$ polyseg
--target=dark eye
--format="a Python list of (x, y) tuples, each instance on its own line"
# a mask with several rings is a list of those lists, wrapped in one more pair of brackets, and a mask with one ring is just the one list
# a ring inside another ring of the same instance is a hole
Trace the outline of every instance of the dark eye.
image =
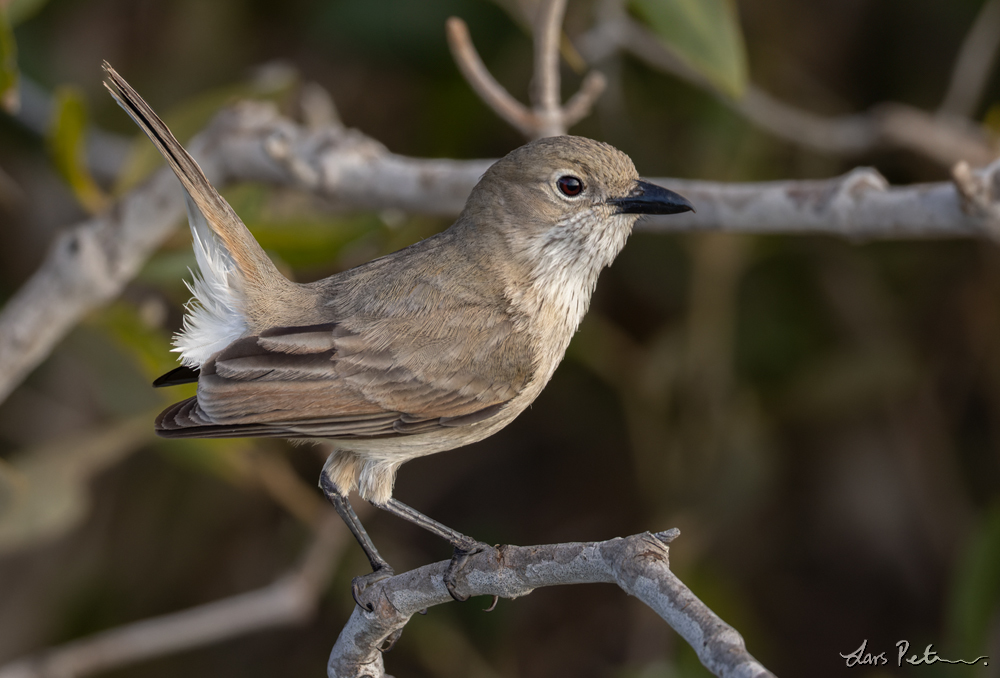
[(583, 182), (577, 177), (567, 175), (559, 178), (557, 182), (559, 189), (563, 194), (569, 197), (574, 197), (580, 194), (584, 188)]

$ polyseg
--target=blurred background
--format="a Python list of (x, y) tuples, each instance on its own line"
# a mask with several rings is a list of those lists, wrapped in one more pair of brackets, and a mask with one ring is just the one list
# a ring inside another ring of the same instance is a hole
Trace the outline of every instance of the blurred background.
[[(395, 496), (448, 525), (489, 543), (531, 544), (598, 540), (679, 526), (671, 552), (673, 570), (711, 607), (745, 636), (750, 653), (783, 676), (997, 676), (1000, 656), (1000, 257), (993, 242), (973, 240), (858, 242), (814, 235), (636, 234), (600, 282), (591, 310), (559, 371), (533, 407), (501, 433), (472, 447), (410, 462), (400, 472)], [(189, 294), (181, 283), (193, 261), (187, 227), (179, 228), (116, 302), (89, 315), (0, 407), (0, 663), (93, 633), (265, 586), (295, 566), (310, 542), (315, 511), (328, 511), (315, 488), (322, 451), (273, 441), (158, 442), (151, 432), (155, 412), (192, 391), (151, 389), (149, 381), (174, 365), (169, 343)], [(106, 196), (142, 178), (152, 148), (101, 87), (100, 61), (107, 58), (185, 140), (236, 97), (270, 98), (291, 114), (298, 85), (313, 81), (329, 91), (342, 120), (399, 153), (421, 157), (496, 158), (524, 141), (484, 105), (463, 81), (448, 52), (443, 23), (451, 14), (464, 18), (489, 69), (515, 96), (525, 100), (532, 69), (531, 37), (518, 3), (481, 0), (287, 0), (43, 0), (11, 3), (22, 85), (53, 96), (92, 145), (89, 180), (60, 162), (58, 120), (0, 118), (0, 302), (10, 297), (37, 268), (55, 234), (105, 206)], [(892, 100), (932, 111), (944, 95), (958, 49), (983, 4), (978, 0), (742, 0), (737, 5), (751, 82), (790, 105), (828, 116), (856, 113)], [(411, 677), (611, 676), (652, 678), (708, 675), (683, 641), (648, 609), (613, 586), (544, 589), (484, 614), (488, 599), (439, 606), (411, 622), (386, 660), (389, 674)], [(875, 166), (893, 183), (946, 181), (948, 166), (891, 145), (846, 157), (774, 137), (714, 95), (620, 52), (595, 64), (611, 84), (593, 114), (571, 130), (621, 147), (645, 176), (741, 181), (832, 177), (860, 164)], [(255, 184), (223, 191), (282, 269), (302, 282), (328, 275), (437, 232), (450, 222), (395, 212), (337, 214), (308, 197)], [(318, 676), (351, 608), (350, 579), (369, 568), (358, 545), (344, 540), (314, 617), (305, 624), (255, 633), (107, 672), (109, 676)], [(449, 545), (393, 517), (373, 511), (364, 523), (397, 572), (450, 556)], [(902, 638), (951, 658), (993, 657), (989, 667), (894, 667), (895, 643)], [(600, 8), (583, 0), (570, 0), (564, 29), (572, 42), (594, 27)], [(1000, 115), (1000, 75), (994, 75), (973, 115), (986, 135)], [(846, 668), (843, 657), (867, 639), (869, 652), (887, 652), (890, 666)], [(564, 63), (564, 93), (576, 91), (582, 72)]]

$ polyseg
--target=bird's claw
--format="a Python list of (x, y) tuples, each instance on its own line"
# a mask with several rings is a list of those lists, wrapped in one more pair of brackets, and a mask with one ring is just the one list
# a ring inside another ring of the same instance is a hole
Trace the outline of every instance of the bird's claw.
[(358, 606), (368, 611), (374, 611), (374, 605), (369, 602), (363, 602), (362, 597), (365, 591), (373, 585), (381, 581), (394, 576), (394, 571), (390, 566), (386, 565), (368, 574), (355, 577), (352, 581), (352, 585), (351, 590), (353, 599)]
[(470, 596), (459, 593), (456, 588), (457, 583), (456, 578), (457, 574), (461, 572), (470, 557), (490, 548), (487, 544), (472, 541), (469, 545), (455, 546), (454, 552), (451, 560), (443, 576), (444, 583), (449, 593), (454, 600), (458, 602), (466, 602)]
[(397, 629), (386, 637), (377, 649), (381, 653), (387, 653), (393, 648), (401, 635), (403, 629)]

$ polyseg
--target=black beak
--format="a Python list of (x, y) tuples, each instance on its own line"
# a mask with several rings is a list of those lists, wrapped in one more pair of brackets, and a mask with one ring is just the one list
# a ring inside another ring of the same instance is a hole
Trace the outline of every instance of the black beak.
[(690, 211), (695, 211), (693, 206), (688, 200), (676, 193), (653, 184), (639, 180), (638, 179), (630, 196), (608, 200), (609, 204), (616, 205), (618, 214), (675, 214)]

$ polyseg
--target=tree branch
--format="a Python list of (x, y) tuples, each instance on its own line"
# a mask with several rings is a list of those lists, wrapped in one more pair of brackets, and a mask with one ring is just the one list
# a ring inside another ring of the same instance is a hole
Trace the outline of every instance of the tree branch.
[(638, 230), (661, 232), (681, 232), (701, 230), (720, 230), (737, 233), (787, 233), (835, 235), (852, 239), (992, 236), (1000, 231), (1000, 210), (999, 206), (1000, 165), (999, 161), (981, 170), (966, 170), (980, 188), (974, 202), (953, 183), (936, 183), (891, 188), (878, 172), (870, 168), (858, 168), (842, 176), (826, 180), (784, 181), (732, 184), (673, 179), (654, 179), (685, 195), (697, 208), (697, 213), (645, 218), (637, 226)]
[(995, 61), (1000, 41), (1000, 0), (988, 0), (981, 8), (964, 40), (954, 64), (948, 88), (937, 113), (965, 117), (971, 117), (978, 105)]
[(998, 157), (994, 144), (980, 126), (969, 120), (955, 115), (934, 115), (905, 104), (885, 103), (863, 113), (841, 116), (822, 116), (787, 104), (750, 83), (741, 99), (735, 100), (721, 94), (706, 80), (680, 60), (650, 31), (622, 12), (608, 12), (607, 18), (580, 39), (580, 50), (591, 63), (596, 63), (618, 50), (628, 53), (654, 68), (669, 73), (713, 94), (756, 126), (779, 138), (798, 145), (837, 155), (856, 156), (883, 147), (903, 148), (920, 154), (948, 167), (963, 159), (975, 166), (984, 166)]
[(588, 115), (597, 99), (604, 91), (607, 85), (606, 77), (598, 71), (589, 71), (583, 80), (579, 91), (568, 100), (562, 110), (563, 121), (567, 129), (571, 127)]
[(534, 133), (535, 123), (532, 113), (495, 80), (482, 61), (472, 42), (467, 26), (464, 21), (457, 17), (450, 17), (446, 23), (446, 34), (453, 57), (461, 72), (471, 87), (496, 114), (529, 138)]
[[(452, 217), (459, 213), (469, 192), (493, 160), (416, 159), (390, 153), (379, 143), (355, 131), (336, 126), (312, 130), (280, 116), (272, 105), (248, 102), (222, 112), (191, 146), (210, 180), (218, 186), (241, 181), (259, 181), (302, 189), (330, 199), (336, 209), (399, 209), (405, 212)], [(651, 179), (686, 194), (697, 206), (698, 212), (642, 221), (637, 228), (656, 231), (719, 230), (746, 233), (809, 232), (854, 238), (963, 237), (994, 233), (998, 219), (988, 210), (972, 209), (950, 182), (890, 188), (875, 170), (857, 169), (844, 177), (821, 181), (792, 181), (738, 184), (659, 178)], [(165, 168), (123, 198), (109, 212), (71, 228), (57, 238), (41, 267), (0, 311), (0, 402), (6, 397), (88, 311), (116, 297), (184, 214), (182, 194), (172, 174)], [(996, 164), (977, 173), (985, 185), (992, 186), (998, 173)], [(988, 199), (996, 204), (999, 196), (988, 192)]]
[(607, 82), (599, 72), (589, 72), (581, 84), (581, 88), (564, 106), (560, 106), (560, 49), (561, 25), (567, 0), (544, 0), (539, 4), (534, 24), (534, 75), (531, 91), (533, 106), (530, 110), (511, 96), (493, 77), (486, 68), (474, 47), (466, 25), (460, 18), (450, 17), (446, 24), (448, 40), (453, 57), (466, 80), (492, 110), (530, 139), (566, 134), (568, 128), (588, 114), (598, 96), (603, 92)]
[[(461, 593), (517, 598), (541, 587), (568, 584), (613, 583), (650, 606), (694, 648), (703, 664), (717, 676), (748, 678), (773, 676), (747, 652), (742, 637), (701, 602), (669, 569), (668, 545), (680, 532), (672, 530), (654, 535), (647, 533), (601, 542), (559, 544), (528, 547), (504, 546), (472, 556), (461, 573), (465, 581)], [(330, 678), (381, 678), (385, 673), (380, 647), (387, 639), (398, 634), (413, 615), (428, 607), (452, 601), (442, 579), (449, 561), (441, 561), (385, 580), (365, 591), (365, 599), (375, 608), (370, 612), (357, 606), (334, 646), (327, 666)]]
[[(379, 209), (390, 207), (424, 214), (455, 215), (460, 211), (469, 192), (491, 161), (416, 160), (388, 153), (382, 145), (358, 133), (338, 127), (310, 131), (278, 116), (272, 105), (242, 105), (219, 115), (211, 126), (190, 144), (210, 181), (219, 186), (235, 181), (257, 180), (312, 190), (332, 199), (342, 208)], [(183, 194), (173, 174), (165, 167), (140, 187), (125, 196), (106, 213), (76, 225), (57, 237), (40, 268), (0, 311), (0, 402), (49, 354), (55, 345), (87, 312), (116, 297), (184, 215)], [(287, 150), (292, 139), (295, 143), (294, 152)]]
[(313, 616), (317, 602), (334, 570), (334, 561), (351, 537), (336, 514), (329, 512), (318, 525), (316, 536), (299, 566), (270, 585), (260, 589), (179, 612), (151, 618), (96, 634), (48, 650), (36, 656), (20, 659), (0, 667), (0, 678), (75, 678), (206, 645), (265, 629), (304, 623)]
[(561, 28), (567, 0), (543, 0), (537, 6), (537, 15), (534, 25), (534, 76), (531, 90), (535, 114), (538, 121), (538, 136), (556, 136), (566, 133), (561, 107), (560, 48)]
[(145, 187), (127, 195), (108, 212), (71, 228), (57, 237), (40, 268), (8, 302), (0, 313), (0, 402), (35, 367), (48, 356), (55, 344), (90, 310), (115, 298), (154, 250), (171, 231), (184, 210), (183, 198), (176, 180), (169, 170), (159, 172)]

